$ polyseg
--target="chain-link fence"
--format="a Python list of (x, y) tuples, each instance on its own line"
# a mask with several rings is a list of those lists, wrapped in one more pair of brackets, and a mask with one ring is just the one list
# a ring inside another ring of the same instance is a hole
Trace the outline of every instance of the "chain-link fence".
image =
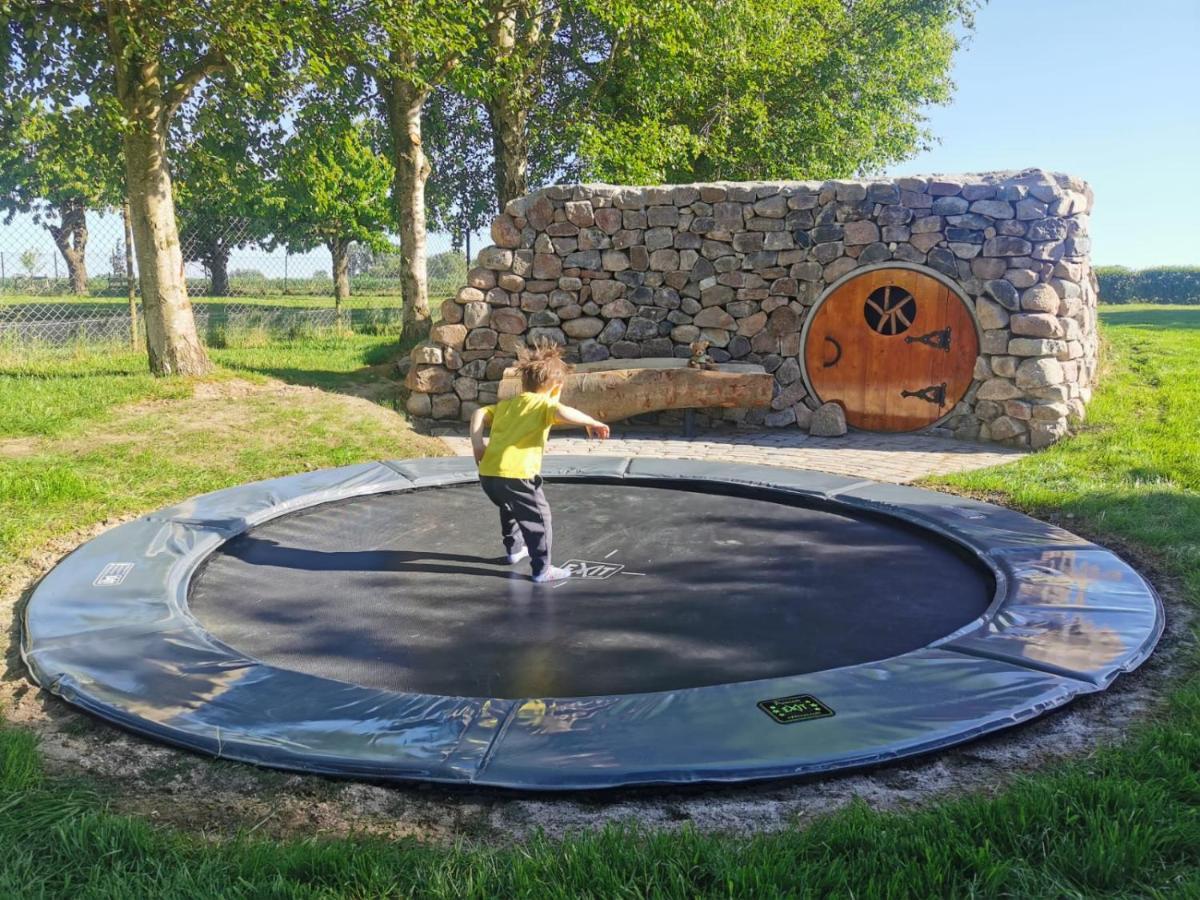
[[(222, 346), (243, 333), (286, 338), (340, 325), (360, 332), (391, 333), (399, 331), (402, 311), (399, 249), (395, 240), (388, 240), (391, 250), (380, 251), (351, 243), (347, 260), (349, 296), (342, 305), (340, 323), (335, 305), (332, 255), (323, 246), (298, 252), (271, 239), (270, 222), (235, 221), (185, 224), (181, 229), (187, 285), (201, 338), (213, 346)], [(135, 257), (128, 251), (127, 230), (120, 211), (88, 211), (85, 226), (64, 237), (55, 220), (18, 216), (0, 227), (0, 345), (62, 347), (84, 343), (138, 342), (141, 317)], [(430, 297), (433, 304), (465, 283), (466, 261), (464, 253), (451, 247), (447, 235), (430, 235), (428, 260)]]

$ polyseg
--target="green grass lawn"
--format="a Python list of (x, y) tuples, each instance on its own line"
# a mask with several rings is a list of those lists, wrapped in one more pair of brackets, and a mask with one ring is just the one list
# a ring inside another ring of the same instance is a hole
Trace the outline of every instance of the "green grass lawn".
[[(219, 307), (223, 306), (256, 305), (293, 308), (333, 308), (334, 300), (332, 294), (297, 294), (256, 295), (250, 294), (220, 297), (200, 295), (190, 297), (192, 304)], [(120, 311), (128, 309), (128, 297), (116, 295), (72, 295), (0, 294), (0, 306), (41, 306), (50, 307), (65, 306), (73, 308)], [(345, 305), (352, 308), (383, 305), (400, 307), (401, 299), (398, 295), (383, 294), (379, 295), (353, 295), (347, 300)]]
[[(1126, 743), (1018, 780), (995, 795), (954, 798), (912, 813), (877, 813), (860, 805), (805, 828), (747, 838), (616, 829), (518, 846), (439, 846), (365, 839), (211, 840), (112, 814), (85, 787), (44, 777), (30, 736), (9, 728), (0, 740), (0, 896), (179, 897), (839, 896), (1200, 897), (1200, 678), (1194, 653), (1159, 709), (1136, 727)], [(405, 452), (421, 452), (428, 446), (375, 422), (346, 422), (329, 409), (308, 409), (268, 397), (262, 408), (243, 400), (238, 435), (254, 445), (232, 450), (220, 439), (195, 447), (154, 430), (166, 410), (171, 429), (198, 413), (188, 385), (145, 378), (135, 357), (118, 356), (0, 366), (0, 421), (35, 444), (32, 457), (0, 458), (0, 505), (5, 557), (18, 557), (41, 542), (114, 513), (141, 509), (222, 484), (367, 456), (395, 455), (399, 436)], [(1200, 308), (1131, 306), (1105, 310), (1106, 372), (1082, 434), (1010, 466), (944, 479), (939, 486), (982, 494), (1134, 550), (1179, 585), (1186, 603), (1200, 606)], [(215, 351), (224, 371), (213, 383), (270, 373), (337, 391), (353, 385), (364, 367), (387, 359), (386, 341), (356, 337), (324, 346), (302, 344)]]
[(291, 383), (347, 393), (378, 378), (367, 367), (386, 365), (397, 355), (395, 338), (352, 334), (331, 334), (305, 341), (267, 343), (209, 350), (219, 372), (202, 383), (214, 400), (194, 399), (195, 383), (182, 379), (154, 379), (147, 373), (145, 356), (117, 346), (109, 350), (0, 355), (0, 558), (15, 556), (55, 536), (122, 513), (148, 510), (199, 492), (307, 468), (347, 464), (366, 458), (393, 458), (437, 452), (438, 445), (409, 431), (404, 420), (390, 413), (360, 418), (327, 394), (281, 399), (272, 393), (247, 393), (222, 399), (236, 378), (262, 384), (269, 375)]
[[(248, 293), (222, 297), (199, 295), (189, 297), (193, 304), (215, 307), (252, 305), (287, 308), (334, 308), (333, 293), (265, 293), (260, 294)], [(0, 306), (58, 307), (62, 306), (118, 312), (128, 309), (128, 297), (120, 295), (26, 294), (0, 293)], [(351, 309), (385, 306), (400, 308), (402, 299), (398, 292), (386, 293), (353, 293), (343, 305)], [(431, 292), (430, 305), (435, 307), (448, 296), (443, 285), (441, 289)]]

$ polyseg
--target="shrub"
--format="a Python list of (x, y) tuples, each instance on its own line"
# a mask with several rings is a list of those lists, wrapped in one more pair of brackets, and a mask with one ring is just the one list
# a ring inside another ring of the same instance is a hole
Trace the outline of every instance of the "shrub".
[(1135, 302), (1153, 302), (1169, 304), (1187, 304), (1200, 303), (1200, 266), (1162, 266), (1139, 270), (1133, 270), (1120, 266), (1103, 266), (1095, 269), (1099, 284), (1099, 298), (1101, 303), (1120, 304)]

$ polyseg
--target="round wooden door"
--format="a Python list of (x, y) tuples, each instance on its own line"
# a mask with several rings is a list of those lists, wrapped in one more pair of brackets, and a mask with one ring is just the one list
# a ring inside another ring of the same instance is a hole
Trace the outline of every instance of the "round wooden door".
[(821, 402), (836, 401), (843, 405), (848, 424), (864, 430), (894, 432), (912, 431), (927, 427), (948, 413), (970, 388), (980, 345), (973, 317), (959, 296), (936, 278), (916, 270), (901, 268), (881, 268), (853, 277), (832, 291), (816, 309), (809, 324), (804, 350), (805, 365), (810, 384)]

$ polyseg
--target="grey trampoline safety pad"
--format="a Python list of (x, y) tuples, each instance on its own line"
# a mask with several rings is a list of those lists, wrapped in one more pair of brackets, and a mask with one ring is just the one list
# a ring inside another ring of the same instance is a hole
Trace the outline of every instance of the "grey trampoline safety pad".
[(477, 479), (471, 459), (449, 458), (361, 464), (249, 484), (207, 494), (116, 527), (75, 550), (39, 583), (25, 611), (21, 653), (36, 683), (87, 711), (143, 735), (216, 756), (288, 769), (385, 780), (420, 780), (538, 790), (592, 789), (623, 785), (738, 781), (830, 772), (935, 751), (1027, 720), (1105, 686), (1145, 661), (1163, 630), (1163, 607), (1150, 585), (1117, 556), (1066, 531), (1000, 507), (935, 492), (799, 470), (686, 461), (573, 456), (547, 458), (543, 473), (551, 484), (612, 484), (705, 491), (894, 521), (953, 547), (987, 571), (996, 592), (981, 615), (926, 645), (896, 656), (802, 674), (667, 690), (582, 697), (460, 697), (379, 689), (267, 664), (216, 638), (189, 609), (189, 590), (197, 573), (217, 552), (256, 527), (327, 504), (462, 484)]

